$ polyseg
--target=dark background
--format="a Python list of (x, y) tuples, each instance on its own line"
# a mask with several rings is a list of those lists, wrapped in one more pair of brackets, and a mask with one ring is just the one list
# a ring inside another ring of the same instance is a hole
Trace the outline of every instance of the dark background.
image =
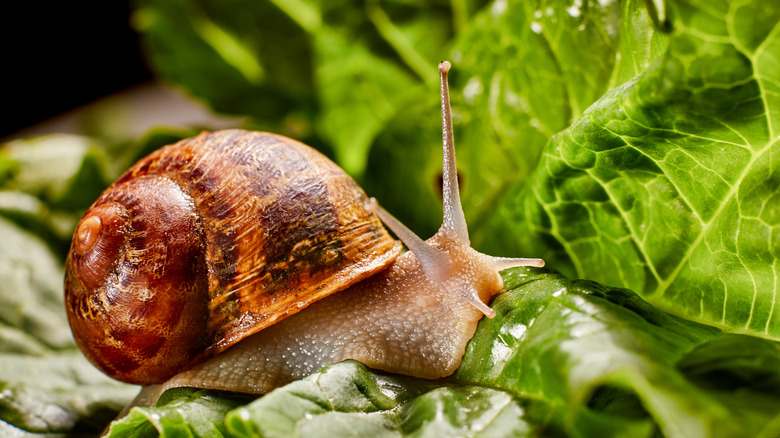
[(153, 77), (144, 62), (137, 36), (130, 26), (130, 4), (121, 0), (86, 0), (73, 2), (7, 2), (2, 9), (3, 24), (0, 28), (0, 45), (2, 49), (2, 92), (4, 108), (0, 125), (0, 138), (89, 102), (139, 83), (147, 81)]

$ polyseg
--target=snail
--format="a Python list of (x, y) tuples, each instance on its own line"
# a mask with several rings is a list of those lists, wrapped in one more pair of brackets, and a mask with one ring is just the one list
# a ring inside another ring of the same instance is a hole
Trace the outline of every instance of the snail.
[[(436, 235), (424, 241), (370, 199), (356, 183), (332, 162), (304, 144), (275, 134), (230, 130), (207, 133), (164, 147), (136, 163), (104, 192), (78, 223), (66, 263), (65, 300), (68, 318), (78, 346), (93, 364), (113, 378), (145, 386), (144, 397), (153, 402), (165, 388), (183, 386), (262, 394), (341, 360), (353, 359), (380, 370), (430, 379), (448, 376), (457, 369), (480, 318), (496, 314), (486, 303), (504, 287), (498, 271), (514, 266), (544, 266), (541, 259), (492, 257), (472, 250), (459, 195), (447, 80), (450, 63), (439, 64), (443, 129), (443, 223)], [(390, 228), (409, 250), (391, 237), (382, 224)]]

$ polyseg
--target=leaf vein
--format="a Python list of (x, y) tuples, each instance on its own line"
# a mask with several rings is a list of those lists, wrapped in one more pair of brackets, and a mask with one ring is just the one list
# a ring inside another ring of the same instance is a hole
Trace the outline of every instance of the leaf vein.
[[(733, 185), (729, 191), (724, 196), (722, 201), (712, 215), (708, 222), (703, 222), (698, 235), (685, 252), (677, 266), (675, 267), (666, 280), (659, 282), (657, 290), (662, 295), (664, 295), (680, 274), (685, 265), (689, 262), (694, 253), (704, 241), (712, 225), (720, 215), (724, 213), (731, 200), (738, 196), (741, 181), (743, 181), (754, 165), (765, 152), (771, 148), (771, 141), (758, 153), (752, 156), (750, 161), (747, 166), (743, 169), (740, 175), (736, 180), (737, 184)], [(724, 305), (728, 299), (728, 293), (725, 293)], [(723, 320), (725, 323), (725, 309), (723, 312)]]

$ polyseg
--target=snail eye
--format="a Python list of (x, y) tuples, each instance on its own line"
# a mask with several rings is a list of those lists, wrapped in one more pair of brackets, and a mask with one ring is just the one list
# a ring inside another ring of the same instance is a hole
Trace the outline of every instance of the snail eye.
[(83, 255), (93, 247), (97, 241), (102, 230), (102, 222), (99, 216), (90, 216), (81, 222), (75, 234), (75, 248), (78, 254)]

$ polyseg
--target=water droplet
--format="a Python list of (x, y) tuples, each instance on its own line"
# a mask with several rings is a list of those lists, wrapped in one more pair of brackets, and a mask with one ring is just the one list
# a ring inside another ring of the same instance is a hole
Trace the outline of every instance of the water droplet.
[(477, 76), (475, 76), (470, 78), (463, 90), (463, 94), (464, 98), (467, 103), (472, 104), (478, 96), (482, 94), (484, 90), (480, 80)]
[(517, 111), (527, 113), (531, 110), (527, 99), (525, 97), (517, 95), (510, 87), (506, 87), (504, 91), (504, 100), (507, 105)]
[(499, 343), (495, 343), (491, 352), (491, 360), (495, 363), (504, 363), (510, 359), (513, 351), (507, 346), (503, 344)]
[(522, 324), (518, 324), (514, 326), (513, 326), (508, 330), (509, 334), (510, 334), (517, 339), (519, 339), (523, 336), (527, 329), (527, 326), (526, 326)]
[(534, 22), (531, 23), (531, 28), (534, 33), (540, 34), (542, 31), (542, 25), (539, 23), (534, 21)]
[(459, 64), (462, 60), (463, 59), (463, 55), (461, 51), (457, 49), (456, 49), (452, 51), (451, 58), (453, 62), (455, 65)]
[(490, 11), (492, 16), (496, 17), (502, 15), (506, 12), (508, 5), (508, 1), (506, 0), (496, 0), (491, 7)]
[(613, 38), (616, 38), (618, 35), (618, 27), (611, 23), (607, 23), (605, 26), (605, 30), (608, 35)]

